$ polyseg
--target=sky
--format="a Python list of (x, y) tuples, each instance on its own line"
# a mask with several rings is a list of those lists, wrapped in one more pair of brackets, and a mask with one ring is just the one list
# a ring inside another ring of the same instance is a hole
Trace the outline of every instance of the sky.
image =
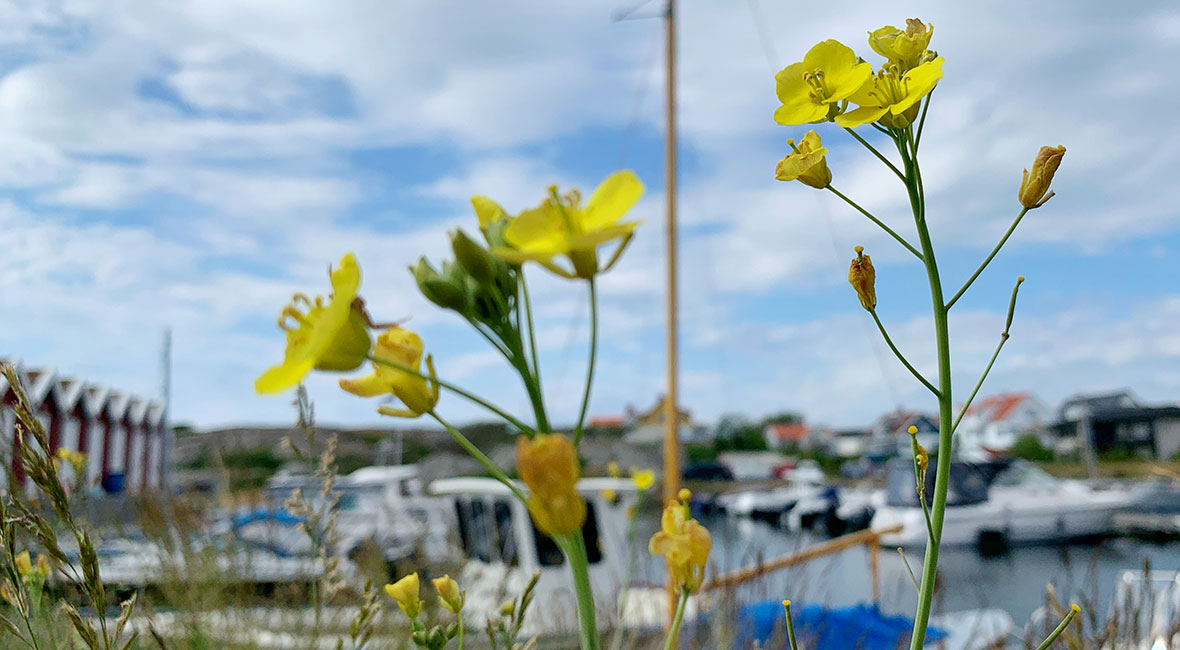
[[(664, 389), (663, 33), (659, 4), (620, 2), (442, 3), (434, 1), (199, 0), (151, 1), (18, 0), (0, 5), (0, 355), (145, 395), (160, 394), (161, 338), (168, 327), (173, 337), (171, 420), (203, 427), (250, 423), (280, 425), (295, 419), (290, 398), (255, 396), (253, 378), (283, 356), (276, 316), (294, 292), (327, 293), (327, 266), (352, 250), (365, 270), (362, 292), (377, 320), (406, 319), (423, 336), (442, 376), (521, 414), (528, 398), (503, 361), (458, 319), (421, 299), (406, 268), (424, 254), (436, 263), (449, 254), (447, 230), (477, 228), (469, 197), (486, 193), (512, 212), (534, 206), (552, 183), (590, 190), (615, 169), (633, 168), (648, 188), (632, 215), (644, 222), (622, 262), (601, 280), (602, 345), (590, 414), (608, 415), (650, 406)], [(1076, 393), (1128, 388), (1147, 403), (1180, 400), (1180, 285), (1174, 260), (1180, 249), (1180, 92), (1171, 63), (1180, 55), (1180, 11), (1173, 2), (846, 2), (837, 10), (821, 3), (679, 1), (678, 19), (681, 401), (699, 420), (796, 410), (818, 425), (858, 426), (895, 407), (934, 409), (931, 396), (890, 356), (845, 279), (853, 245), (863, 244), (876, 263), (879, 312), (899, 347), (930, 377), (936, 373), (929, 298), (923, 267), (893, 241), (829, 193), (773, 179), (774, 165), (806, 128), (775, 125), (774, 74), (822, 39), (837, 38), (877, 65), (865, 32), (915, 16), (935, 25), (932, 47), (947, 59), (921, 141), (928, 215), (945, 285), (958, 287), (1016, 217), (1020, 175), (1042, 144), (1068, 147), (1051, 202), (1028, 215), (1004, 250), (951, 313), (955, 395), (964, 398), (998, 342), (1014, 277), (1025, 275), (1011, 337), (983, 391), (1030, 390), (1051, 406)], [(580, 397), (588, 328), (585, 286), (530, 272), (549, 408), (558, 423), (573, 421)], [(830, 124), (820, 126), (837, 188), (913, 239), (903, 187), (856, 143)], [(376, 403), (341, 393), (332, 375), (307, 381), (321, 424), (405, 425), (376, 414)], [(488, 418), (479, 408), (446, 394), (438, 410), (456, 423)]]

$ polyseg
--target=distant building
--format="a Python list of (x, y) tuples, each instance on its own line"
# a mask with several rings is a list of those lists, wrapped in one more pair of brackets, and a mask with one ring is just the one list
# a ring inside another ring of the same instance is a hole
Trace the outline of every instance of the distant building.
[(989, 456), (1005, 453), (1021, 436), (1032, 434), (1048, 443), (1047, 433), (1054, 416), (1048, 406), (1029, 392), (1010, 392), (990, 396), (976, 400), (967, 411), (955, 433), (955, 444), (959, 454)]
[(841, 429), (833, 431), (831, 446), (831, 452), (835, 455), (842, 458), (856, 458), (865, 454), (870, 437), (870, 431), (866, 429)]
[(879, 417), (870, 428), (871, 436), (867, 446), (873, 455), (888, 455), (899, 454), (908, 457), (911, 453), (908, 430), (910, 426), (916, 427), (918, 441), (931, 453), (937, 452), (939, 435), (938, 419), (936, 415), (900, 408)]
[(817, 450), (832, 451), (834, 444), (834, 431), (828, 427), (807, 425), (801, 422), (769, 424), (764, 427), (763, 433), (768, 449), (777, 449), (788, 448), (800, 450)]
[[(662, 443), (665, 429), (665, 407), (667, 400), (666, 396), (661, 395), (654, 406), (647, 411), (635, 412), (632, 418), (625, 425), (627, 429), (623, 439), (634, 445), (657, 445)], [(708, 442), (710, 439), (708, 427), (693, 422), (689, 410), (677, 407), (677, 428), (679, 440), (684, 443), (695, 443)]]
[(807, 425), (801, 422), (773, 424), (766, 425), (763, 433), (768, 449), (777, 449), (787, 447), (802, 448), (809, 437), (810, 429)]
[(1058, 420), (1052, 427), (1055, 437), (1055, 447), (1058, 453), (1079, 453), (1083, 457), (1108, 453), (1125, 453), (1145, 458), (1169, 459), (1180, 453), (1180, 404), (1154, 405), (1143, 405), (1127, 390), (1103, 394), (1076, 396), (1065, 401), (1059, 410)]
[[(46, 431), (51, 454), (62, 448), (82, 452), (87, 458), (85, 475), (78, 484), (88, 486), (98, 486), (110, 493), (151, 491), (163, 486), (168, 466), (164, 411), (161, 403), (114, 391), (104, 386), (57, 375), (53, 369), (28, 367), (15, 360), (10, 360), (26, 389), (31, 408)], [(4, 378), (0, 376), (0, 443), (9, 484), (29, 484), (18, 455), (23, 445), (37, 444), (30, 434), (18, 434), (15, 409), (15, 393)]]

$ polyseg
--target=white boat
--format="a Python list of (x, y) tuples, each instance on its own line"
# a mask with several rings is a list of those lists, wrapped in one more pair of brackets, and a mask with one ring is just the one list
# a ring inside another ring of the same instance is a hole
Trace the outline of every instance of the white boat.
[[(334, 553), (342, 557), (356, 559), (367, 545), (378, 551), (386, 562), (391, 564), (403, 560), (413, 563), (436, 563), (457, 559), (457, 550), (450, 542), (449, 531), (454, 528), (455, 516), (447, 501), (426, 495), (418, 469), (415, 465), (366, 466), (336, 479), (334, 490), (339, 498), (335, 507), (338, 539)], [(323, 506), (320, 502), (322, 481), (312, 476), (279, 474), (269, 480), (266, 489), (272, 508), (281, 508), (294, 489), (299, 488), (315, 509)]]
[[(1024, 460), (983, 462), (952, 461), (942, 538), (943, 546), (979, 546), (984, 550), (998, 550), (1014, 544), (1032, 544), (1111, 534), (1114, 515), (1139, 499), (1134, 490), (1123, 487), (1101, 489), (1079, 481), (1056, 478)], [(889, 464), (886, 491), (880, 492), (872, 524), (875, 529), (902, 524), (901, 532), (882, 537), (886, 545), (923, 546), (927, 539), (926, 524), (917, 493), (912, 461), (897, 459)], [(927, 504), (932, 500), (934, 477), (933, 464), (926, 484)]]
[[(459, 580), (468, 593), (463, 615), (470, 620), (485, 620), (494, 616), (504, 602), (520, 595), (535, 571), (540, 574), (533, 598), (544, 606), (531, 609), (525, 620), (526, 635), (577, 630), (575, 597), (570, 585), (570, 575), (563, 556), (554, 542), (535, 528), (525, 505), (513, 496), (507, 487), (495, 479), (478, 477), (462, 477), (436, 480), (429, 485), (429, 494), (450, 499), (457, 514), (459, 540), (467, 558)], [(580, 480), (577, 487), (587, 502), (587, 518), (582, 530), (589, 557), (589, 576), (597, 601), (598, 621), (603, 628), (612, 625), (621, 593), (629, 586), (630, 577), (624, 575), (627, 525), (626, 510), (635, 500), (635, 485), (628, 479), (588, 478)], [(611, 490), (616, 498), (608, 499), (604, 493)], [(527, 486), (518, 483), (521, 490), (527, 492)]]

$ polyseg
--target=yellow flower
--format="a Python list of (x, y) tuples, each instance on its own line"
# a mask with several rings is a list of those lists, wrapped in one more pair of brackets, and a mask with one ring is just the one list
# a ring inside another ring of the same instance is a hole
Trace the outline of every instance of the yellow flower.
[(889, 128), (904, 128), (916, 120), (921, 99), (931, 92), (943, 75), (942, 66), (944, 58), (937, 57), (903, 73), (896, 64), (887, 64), (867, 83), (848, 99), (859, 107), (836, 117), (835, 122), (840, 126), (850, 128), (877, 121)]
[(776, 179), (783, 181), (798, 180), (804, 184), (819, 189), (823, 189), (827, 187), (832, 179), (832, 175), (826, 163), (825, 156), (828, 150), (822, 146), (820, 136), (813, 130), (807, 133), (798, 144), (793, 140), (787, 141), (793, 150), (777, 164), (775, 172)]
[(1048, 189), (1066, 150), (1064, 146), (1054, 147), (1043, 146), (1039, 151), (1032, 166), (1032, 171), (1025, 169), (1019, 193), (1019, 200), (1024, 207), (1030, 209), (1040, 207), (1055, 194)]
[(654, 484), (655, 478), (655, 473), (651, 470), (639, 470), (636, 468), (631, 468), (630, 472), (632, 482), (639, 491), (646, 491)]
[(269, 369), (256, 380), (255, 387), (258, 393), (277, 393), (296, 385), (313, 369), (340, 371), (352, 370), (361, 365), (369, 351), (371, 342), (365, 317), (354, 306), (361, 279), (361, 271), (353, 254), (348, 253), (341, 259), (339, 269), (329, 271), (333, 292), (327, 303), (319, 296), (313, 301), (303, 294), (296, 294), (289, 306), (284, 309), (279, 320), (279, 327), (287, 331), (287, 345), (284, 362)]
[(863, 254), (863, 246), (858, 245), (854, 249), (858, 256), (851, 261), (848, 277), (850, 283), (855, 290), (862, 305), (867, 311), (873, 311), (877, 303), (875, 292), (875, 270), (872, 264), (870, 256)]
[(48, 576), (50, 569), (48, 558), (44, 554), (39, 554), (36, 563), (36, 571), (42, 576)]
[(613, 478), (617, 478), (621, 477), (621, 471), (619, 466), (616, 461), (609, 461), (607, 467), (608, 471), (608, 475)]
[(711, 537), (707, 529), (689, 516), (687, 499), (683, 499), (679, 502), (669, 502), (663, 512), (660, 531), (654, 534), (649, 543), (649, 549), (652, 554), (664, 556), (671, 581), (679, 590), (693, 593), (699, 589), (703, 581), (705, 569), (711, 547)]
[(905, 31), (889, 25), (870, 32), (868, 42), (874, 51), (899, 66), (904, 71), (917, 67), (923, 52), (927, 50), (933, 33), (933, 26), (924, 24), (920, 19), (907, 19)]
[[(534, 261), (562, 277), (589, 279), (613, 266), (629, 241), (639, 221), (620, 222), (624, 215), (640, 198), (644, 190), (643, 184), (632, 171), (618, 171), (599, 184), (584, 207), (577, 189), (558, 197), (556, 187), (550, 188), (552, 196), (536, 208), (525, 211), (508, 221), (503, 233), (506, 246), (496, 246), (492, 251), (510, 263)], [(615, 240), (620, 242), (605, 267), (600, 267), (597, 254), (597, 247)], [(482, 208), (476, 205), (482, 221), (495, 218), (496, 211), (484, 204)], [(571, 268), (566, 269), (554, 263), (554, 258), (562, 256), (569, 260)]]
[(793, 125), (822, 121), (835, 116), (841, 109), (840, 102), (849, 98), (866, 83), (872, 73), (871, 65), (860, 60), (850, 48), (834, 40), (826, 40), (812, 47), (805, 55), (803, 61), (791, 64), (776, 74), (776, 93), (782, 104), (775, 112), (774, 120), (780, 124)]
[(341, 389), (364, 398), (393, 393), (404, 405), (404, 409), (394, 409), (384, 405), (378, 408), (379, 413), (397, 417), (415, 418), (433, 409), (439, 398), (439, 386), (431, 355), (427, 355), (425, 360), (430, 379), (390, 365), (394, 364), (418, 372), (422, 358), (423, 344), (421, 339), (416, 333), (394, 325), (378, 336), (373, 352), (373, 373), (357, 378), (339, 380)]
[(432, 583), (439, 595), (440, 600), (444, 608), (453, 613), (458, 614), (463, 608), (465, 599), (465, 595), (460, 589), (456, 581), (447, 574), (442, 577), (433, 579)]
[(416, 620), (420, 614), (423, 604), (419, 597), (419, 590), (420, 586), (418, 574), (415, 572), (404, 577), (392, 584), (386, 584), (384, 588), (386, 594), (395, 600), (402, 611), (412, 620)]
[(566, 535), (580, 530), (586, 518), (586, 505), (576, 488), (580, 474), (576, 450), (569, 438), (560, 434), (539, 434), (531, 439), (523, 435), (519, 436), (516, 445), (516, 461), (519, 474), (530, 490), (528, 508), (538, 528), (551, 537)]
[(26, 577), (32, 574), (32, 563), (30, 555), (28, 551), (23, 551), (15, 557), (15, 563), (19, 576)]

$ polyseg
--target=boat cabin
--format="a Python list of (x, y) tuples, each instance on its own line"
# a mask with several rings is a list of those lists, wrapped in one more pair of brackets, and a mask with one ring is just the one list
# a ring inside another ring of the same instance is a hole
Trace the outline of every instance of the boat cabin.
[[(1008, 460), (977, 462), (951, 461), (947, 501), (947, 506), (970, 505), (987, 502), (989, 489), (994, 480), (1014, 464)], [(896, 458), (889, 461), (887, 468), (887, 504), (893, 507), (922, 507), (917, 494), (913, 460), (908, 458)], [(927, 503), (932, 503), (937, 472), (932, 458), (924, 486)]]
[[(483, 620), (496, 612), (504, 601), (519, 596), (535, 571), (541, 573), (535, 589), (535, 601), (546, 605), (532, 609), (526, 621), (536, 632), (577, 630), (576, 606), (564, 557), (554, 542), (535, 528), (525, 505), (515, 498), (507, 487), (495, 479), (466, 477), (437, 480), (429, 485), (430, 494), (449, 499), (455, 512), (458, 541), (466, 558), (460, 581), (468, 595), (466, 615), (473, 620)], [(589, 572), (602, 624), (609, 623), (625, 580), (624, 572), (627, 523), (626, 510), (635, 500), (636, 490), (631, 480), (606, 478), (582, 479), (577, 485), (587, 504), (587, 518), (582, 531), (590, 565)], [(520, 483), (520, 488), (527, 493), (527, 487)]]

